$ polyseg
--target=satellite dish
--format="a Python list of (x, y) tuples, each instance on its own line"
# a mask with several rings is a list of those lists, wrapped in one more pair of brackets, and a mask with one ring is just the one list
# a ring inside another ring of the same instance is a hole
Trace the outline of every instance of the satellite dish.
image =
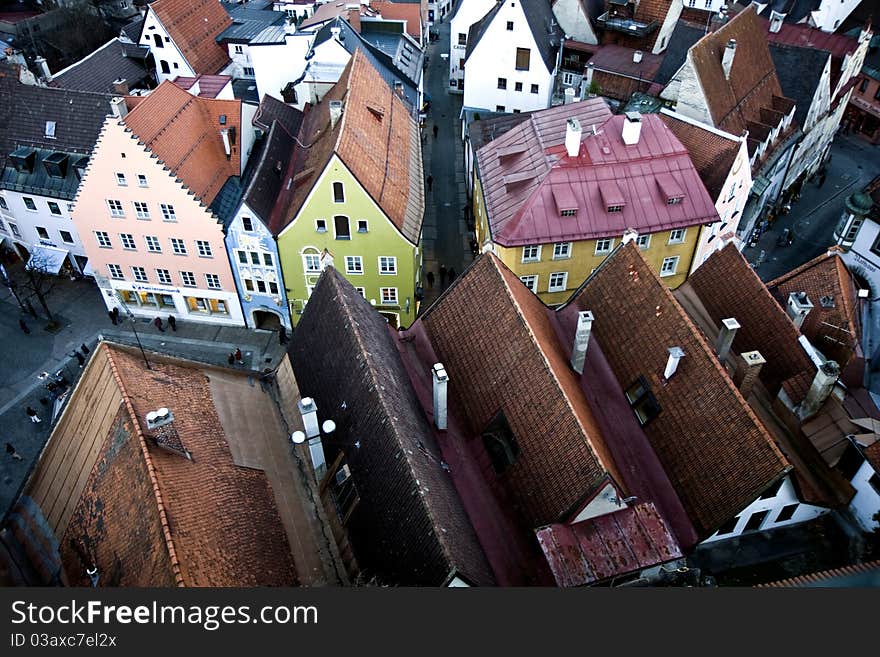
[(336, 425), (333, 420), (327, 420), (322, 424), (322, 428), (325, 434), (329, 434), (335, 431)]
[(300, 431), (296, 431), (291, 434), (291, 441), (295, 444), (301, 444), (305, 442), (306, 437), (304, 432)]

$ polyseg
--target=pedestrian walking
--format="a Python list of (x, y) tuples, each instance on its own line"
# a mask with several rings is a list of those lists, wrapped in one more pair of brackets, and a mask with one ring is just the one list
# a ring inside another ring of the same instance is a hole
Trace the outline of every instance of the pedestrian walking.
[(433, 178), (431, 175), (428, 175), (426, 180), (429, 192), (430, 191), (432, 190)]
[(90, 352), (89, 348), (83, 343), (82, 345), (81, 343), (80, 349), (84, 355), (88, 355)]
[(286, 327), (282, 324), (279, 329), (279, 341), (281, 345), (286, 344), (288, 340), (287, 337)]
[(441, 286), (445, 286), (446, 282), (447, 272), (445, 265), (441, 264), (439, 268)]
[(13, 459), (17, 460), (22, 461), (23, 459), (17, 452), (13, 445), (6, 441), (6, 451)]
[(114, 323), (121, 323), (119, 307), (115, 306), (112, 311), (114, 319)]
[(85, 358), (84, 357), (80, 352), (76, 351), (75, 355), (79, 364), (79, 367), (82, 368), (85, 362)]
[(433, 127), (433, 137), (437, 139), (439, 127), (435, 124)]
[(27, 406), (26, 411), (27, 414), (33, 423), (40, 423), (41, 421), (36, 410), (29, 406)]
[(21, 330), (26, 334), (30, 334), (30, 330), (28, 326), (24, 320), (23, 319), (19, 319), (19, 325)]
[(234, 353), (230, 353), (228, 356), (227, 360), (229, 365), (231, 366), (235, 364), (235, 357)]
[(455, 268), (450, 267), (448, 271), (449, 283), (452, 284), (456, 277), (456, 273), (454, 269)]
[(108, 311), (108, 315), (113, 325), (117, 325), (117, 321), (116, 316), (113, 311)]
[(168, 320), (167, 319), (169, 326), (173, 329), (171, 330), (176, 331), (176, 319), (173, 315), (169, 315)]
[(156, 317), (153, 322), (156, 327), (160, 332), (164, 332), (164, 326), (161, 318), (160, 317)]
[(243, 360), (242, 353), (240, 349), (241, 348), (237, 348), (234, 354), (235, 361), (239, 364), (243, 364)]
[(429, 288), (432, 288), (434, 283), (435, 277), (433, 272), (430, 271), (426, 273), (426, 278), (428, 285)]

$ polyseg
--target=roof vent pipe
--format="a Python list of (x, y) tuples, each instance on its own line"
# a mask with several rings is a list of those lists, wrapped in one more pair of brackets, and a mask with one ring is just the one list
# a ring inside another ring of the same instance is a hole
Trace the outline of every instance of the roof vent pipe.
[(725, 79), (729, 79), (736, 50), (737, 44), (735, 39), (730, 39), (727, 44), (723, 53), (722, 60), (722, 66), (724, 73)]
[(721, 361), (724, 362), (730, 350), (737, 331), (741, 326), (735, 318), (722, 319), (720, 330), (716, 340), (716, 353)]
[(577, 157), (580, 151), (582, 133), (582, 129), (579, 121), (575, 118), (569, 118), (566, 123), (566, 130), (565, 145), (567, 153), (569, 157)]
[(667, 381), (674, 375), (677, 369), (680, 359), (686, 355), (682, 348), (676, 346), (668, 349), (669, 355), (664, 373), (664, 377)]
[(329, 103), (330, 125), (331, 129), (335, 128), (343, 112), (343, 105), (341, 100), (331, 100)]
[(434, 421), (437, 428), (441, 430), (446, 430), (448, 425), (447, 394), (448, 375), (442, 363), (436, 363), (432, 369), (433, 394), (434, 414)]
[(642, 118), (640, 112), (625, 112), (622, 133), (622, 139), (625, 145), (634, 145), (639, 142)]
[(578, 315), (578, 321), (575, 333), (571, 359), (571, 366), (578, 374), (582, 374), (587, 350), (591, 333), (591, 328), (594, 317), (592, 311), (581, 311)]
[(220, 132), (223, 141), (224, 149), (226, 155), (226, 159), (229, 160), (231, 157), (231, 147), (228, 130), (223, 128)]

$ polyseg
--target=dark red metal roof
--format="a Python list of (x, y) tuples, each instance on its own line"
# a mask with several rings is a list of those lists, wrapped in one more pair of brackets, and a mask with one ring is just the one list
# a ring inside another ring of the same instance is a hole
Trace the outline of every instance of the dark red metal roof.
[(587, 585), (644, 569), (682, 557), (682, 552), (663, 519), (651, 502), (625, 508), (619, 511), (569, 525), (553, 524), (536, 530), (537, 537), (558, 585), (564, 587)]

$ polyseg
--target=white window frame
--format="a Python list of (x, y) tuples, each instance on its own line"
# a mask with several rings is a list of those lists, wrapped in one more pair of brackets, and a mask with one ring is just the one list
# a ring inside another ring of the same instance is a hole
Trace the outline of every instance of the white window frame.
[[(112, 242), (109, 235), (106, 231), (94, 231), (95, 236), (100, 248), (112, 248)], [(106, 240), (106, 244), (104, 243)]]
[(108, 264), (108, 273), (110, 278), (114, 280), (124, 280), (124, 277), (121, 266), (117, 264)]
[[(188, 271), (180, 271), (181, 280), (184, 287), (196, 287), (196, 280), (194, 272)], [(188, 276), (191, 280), (191, 282), (187, 282)]]
[[(606, 255), (613, 251), (615, 242), (614, 238), (602, 238), (596, 240), (595, 246), (594, 255)], [(600, 249), (600, 245), (606, 243), (606, 241), (608, 245), (606, 249)]]
[[(665, 277), (672, 276), (677, 274), (677, 270), (680, 260), (680, 256), (669, 256), (664, 259), (661, 265), (660, 272), (660, 277)], [(667, 263), (672, 263), (673, 267), (671, 270), (667, 271)]]
[[(59, 230), (59, 235), (62, 241), (67, 244), (75, 244), (75, 240), (71, 231)], [(70, 238), (69, 240), (64, 237), (66, 233)]]
[(157, 236), (144, 236), (145, 242), (146, 243), (148, 252), (153, 253), (160, 253), (162, 252), (160, 240)]
[[(553, 248), (553, 260), (557, 260), (570, 259), (572, 251), (572, 242), (564, 242), (560, 243), (554, 243)], [(559, 247), (564, 247), (564, 253), (559, 253), (560, 250), (563, 250)]]
[(172, 222), (177, 222), (176, 213), (173, 204), (166, 204), (162, 203), (160, 206), (161, 212), (163, 217), (163, 221)]
[[(205, 278), (208, 289), (213, 289), (218, 290), (222, 288), (219, 275), (212, 273), (205, 273)], [(216, 282), (216, 285), (212, 284)]]
[(119, 234), (123, 250), (129, 250), (134, 251), (137, 249), (136, 245), (136, 241), (133, 234)]
[(651, 234), (642, 234), (644, 235), (639, 235), (636, 239), (637, 246), (642, 250), (646, 250), (650, 248), (651, 240)]
[(172, 279), (170, 270), (160, 268), (156, 268), (157, 279), (160, 284), (168, 285), (172, 285)]
[(536, 294), (538, 293), (539, 275), (525, 275), (519, 277), (522, 283), (532, 292)]
[(124, 207), (121, 201), (117, 199), (106, 199), (107, 206), (111, 217), (125, 217)]
[[(346, 274), (351, 275), (364, 275), (363, 260), (362, 256), (345, 256), (345, 266)], [(356, 262), (359, 270), (354, 269), (351, 265), (355, 264)]]
[(44, 240), (48, 240), (50, 239), (48, 231), (45, 227), (41, 226), (35, 226), (35, 230), (39, 238)]
[(206, 240), (195, 240), (197, 248), (198, 256), (202, 258), (213, 258), (213, 252), (210, 243)]
[[(150, 220), (150, 213), (148, 203), (143, 201), (132, 201), (132, 204), (135, 211), (135, 215), (137, 219), (142, 220)], [(138, 205), (143, 206), (143, 210), (138, 209)]]
[[(303, 269), (305, 273), (321, 273), (320, 253), (303, 253), (302, 256), (303, 265)], [(313, 258), (316, 264), (316, 268), (310, 268), (308, 262)]]
[[(131, 266), (132, 273), (135, 281), (140, 282), (149, 282), (149, 278), (147, 274), (146, 269), (142, 266)], [(139, 275), (141, 273), (142, 277)]]
[[(380, 305), (385, 306), (395, 306), (399, 305), (398, 288), (394, 287), (380, 287)], [(386, 291), (394, 293), (389, 295), (389, 300), (386, 301), (385, 296)]]
[(123, 187), (127, 186), (127, 182), (126, 177), (124, 173), (117, 172), (115, 173), (117, 186)]
[[(567, 281), (568, 271), (562, 272), (551, 272), (548, 278), (548, 293), (563, 292), (567, 289)], [(559, 277), (562, 276), (562, 283), (554, 286), (554, 277)]]
[[(397, 275), (398, 272), (397, 267), (397, 258), (393, 256), (379, 256), (378, 259), (379, 275)], [(391, 267), (390, 269), (384, 266), (386, 264), (390, 261)]]
[[(57, 202), (51, 201), (47, 201), (47, 206), (51, 215), (56, 216), (62, 216), (61, 208)], [(53, 205), (57, 210), (57, 212), (53, 211)]]
[[(668, 242), (671, 245), (684, 243), (686, 235), (687, 229), (683, 228), (684, 229), (674, 229), (670, 231)], [(679, 237), (675, 236), (680, 233)]]
[(138, 186), (142, 188), (144, 188), (148, 187), (148, 183), (146, 175), (142, 174), (137, 174)]
[[(178, 238), (169, 238), (171, 244), (172, 250), (172, 254), (176, 255), (187, 256), (187, 251), (184, 239)], [(180, 250), (178, 250), (178, 242), (180, 247)]]
[[(521, 263), (533, 263), (541, 261), (541, 257), (542, 245), (527, 245), (522, 247), (521, 258)], [(527, 249), (537, 249), (536, 256), (532, 257), (526, 257)]]

